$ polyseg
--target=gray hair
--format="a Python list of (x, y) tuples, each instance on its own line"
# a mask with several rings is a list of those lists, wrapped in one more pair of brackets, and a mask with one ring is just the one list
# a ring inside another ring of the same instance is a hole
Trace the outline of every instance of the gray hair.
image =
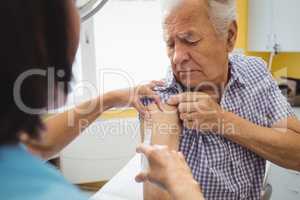
[(236, 0), (206, 0), (208, 1), (209, 9), (209, 15), (212, 22), (217, 32), (221, 35), (226, 37), (229, 26), (231, 22), (236, 20), (237, 18), (236, 4)]
[[(209, 10), (209, 15), (210, 19), (214, 26), (218, 34), (219, 34), (224, 37), (226, 37), (229, 26), (231, 22), (237, 19), (236, 4), (236, 0), (206, 0), (208, 4)], [(163, 5), (164, 17), (169, 14), (171, 8), (177, 5), (182, 1), (180, 0), (162, 0)]]

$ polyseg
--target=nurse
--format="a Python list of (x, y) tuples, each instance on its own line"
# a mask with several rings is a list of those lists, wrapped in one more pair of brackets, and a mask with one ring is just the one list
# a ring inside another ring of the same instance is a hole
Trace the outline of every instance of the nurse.
[[(68, 84), (71, 79), (72, 64), (78, 47), (80, 21), (73, 0), (28, 0), (24, 1), (16, 0), (10, 0), (1, 2), (0, 21), (2, 28), (0, 32), (0, 57), (1, 63), (0, 74), (2, 74), (0, 88), (1, 94), (0, 125), (0, 199), (9, 200), (48, 200), (59, 199), (84, 200), (88, 198), (76, 188), (65, 180), (54, 168), (44, 163), (42, 159), (34, 155), (38, 155), (43, 158), (48, 158), (57, 153), (77, 136), (81, 132), (80, 121), (84, 119), (90, 123), (94, 120), (104, 111), (112, 107), (131, 105), (144, 114), (147, 108), (143, 107), (138, 100), (142, 95), (154, 98), (159, 105), (159, 100), (152, 90), (157, 85), (161, 82), (153, 82), (149, 84), (126, 90), (114, 91), (87, 102), (74, 109), (50, 119), (46, 123), (42, 122), (39, 112), (35, 112), (37, 108), (46, 107), (50, 105), (59, 105), (60, 96), (66, 96), (68, 92)], [(77, 109), (83, 110), (88, 109), (90, 104), (96, 105), (95, 109), (87, 114), (81, 114)], [(49, 71), (54, 72), (54, 81), (53, 85), (48, 86)], [(74, 117), (74, 126), (68, 126), (67, 119), (70, 112)], [(153, 170), (151, 174), (159, 173), (165, 166), (161, 166), (158, 170)], [(140, 147), (138, 151), (150, 155), (146, 149)], [(163, 186), (166, 180), (155, 180)], [(146, 176), (141, 174), (139, 181), (143, 181)], [(49, 97), (49, 90), (54, 90), (53, 96)], [(21, 80), (22, 80), (20, 91), (16, 90)], [(183, 170), (182, 174), (190, 174), (189, 170)], [(174, 156), (169, 160), (176, 160), (178, 156)], [(130, 98), (132, 90), (135, 98)], [(182, 157), (180, 162), (185, 163)], [(22, 79), (26, 75), (26, 81)], [(171, 192), (171, 186), (167, 188)]]

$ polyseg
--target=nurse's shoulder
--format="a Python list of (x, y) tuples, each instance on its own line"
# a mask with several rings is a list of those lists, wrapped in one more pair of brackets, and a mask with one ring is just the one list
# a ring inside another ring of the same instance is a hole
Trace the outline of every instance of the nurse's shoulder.
[(88, 198), (78, 189), (74, 186), (68, 183), (56, 169), (48, 164), (44, 163), (43, 161), (27, 152), (22, 146), (18, 145), (12, 146), (0, 146), (0, 193), (0, 199), (19, 200), (57, 200), (61, 199), (66, 200), (70, 199), (75, 200), (87, 200)]

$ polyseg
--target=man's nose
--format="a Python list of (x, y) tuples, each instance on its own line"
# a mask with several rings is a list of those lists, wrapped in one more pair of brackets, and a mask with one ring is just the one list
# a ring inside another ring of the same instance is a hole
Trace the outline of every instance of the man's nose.
[(176, 65), (180, 65), (189, 60), (189, 55), (187, 49), (182, 45), (176, 45), (175, 48), (173, 56), (173, 63)]

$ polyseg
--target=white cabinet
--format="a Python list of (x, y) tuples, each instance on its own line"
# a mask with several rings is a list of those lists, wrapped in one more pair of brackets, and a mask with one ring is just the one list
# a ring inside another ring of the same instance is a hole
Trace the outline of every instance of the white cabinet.
[(279, 51), (284, 52), (300, 52), (300, 27), (299, 23), (300, 13), (300, 0), (248, 0), (248, 7), (249, 8), (248, 15), (248, 50), (262, 52), (262, 51), (271, 52), (276, 44), (278, 44)]
[(270, 40), (272, 32), (271, 33), (271, 28), (272, 14), (270, 6), (269, 6), (273, 0), (249, 0), (248, 3), (248, 50), (253, 51), (265, 51), (270, 50), (271, 45), (269, 40)]

